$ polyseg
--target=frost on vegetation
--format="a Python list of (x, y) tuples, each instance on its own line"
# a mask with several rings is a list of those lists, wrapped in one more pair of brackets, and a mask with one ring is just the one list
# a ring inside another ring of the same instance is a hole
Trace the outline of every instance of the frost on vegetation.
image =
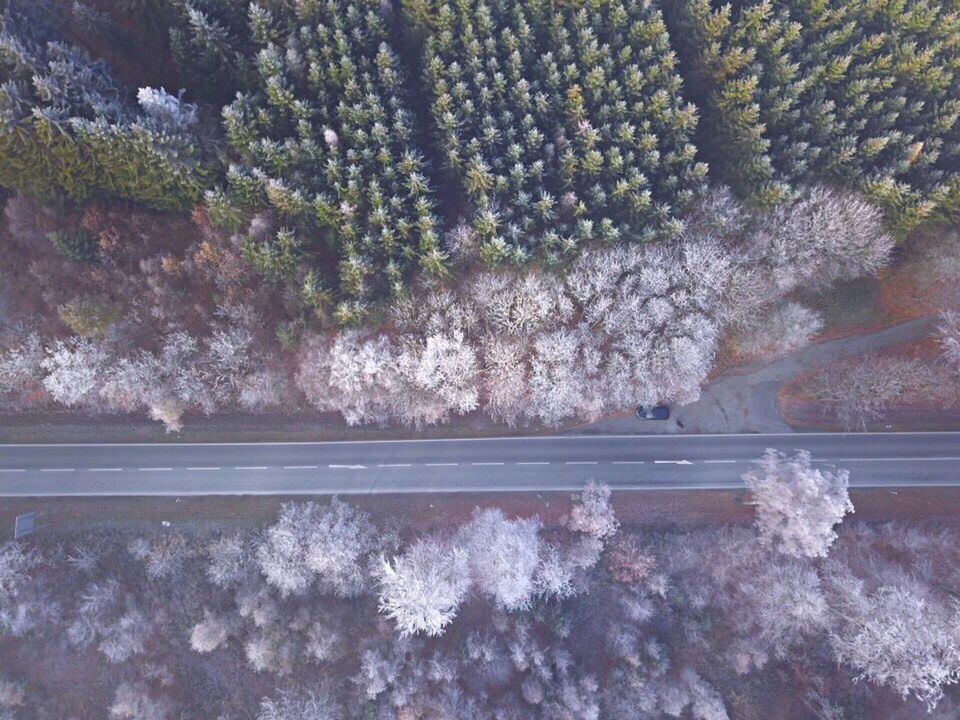
[(182, 131), (193, 125), (196, 121), (197, 106), (182, 101), (182, 91), (177, 97), (166, 92), (163, 88), (157, 89), (149, 87), (143, 87), (138, 90), (137, 97), (139, 104), (146, 115), (163, 129), (175, 131)]
[(227, 618), (217, 615), (205, 607), (202, 620), (193, 626), (190, 633), (190, 644), (193, 650), (199, 653), (210, 653), (224, 644), (230, 635), (232, 630), (231, 622)]
[(823, 319), (819, 313), (796, 302), (788, 302), (778, 306), (752, 324), (735, 334), (733, 339), (737, 350), (743, 356), (767, 360), (780, 357), (805, 346), (819, 333), (823, 326)]
[(462, 279), (454, 289), (418, 288), (392, 309), (392, 335), (346, 331), (331, 338), (310, 338), (300, 356), (298, 386), (318, 409), (341, 411), (349, 423), (399, 421), (414, 425), (437, 422), (479, 409), (494, 419), (509, 423), (532, 422), (553, 426), (571, 418), (590, 419), (637, 404), (684, 403), (695, 399), (711, 368), (721, 334), (742, 327), (751, 352), (774, 355), (799, 347), (821, 328), (818, 315), (794, 303), (775, 304), (796, 288), (824, 287), (837, 280), (873, 273), (886, 262), (893, 241), (883, 228), (882, 214), (853, 194), (815, 186), (794, 202), (769, 212), (747, 211), (722, 188), (702, 199), (677, 242), (642, 245), (610, 245), (584, 251), (559, 278), (535, 270), (482, 270)]
[(432, 636), (440, 635), (455, 616), (468, 591), (470, 582), (466, 552), (461, 548), (434, 538), (425, 538), (417, 541), (401, 555), (390, 560), (382, 559), (376, 573), (380, 585), (379, 606), (381, 612), (395, 621), (399, 632), (405, 635), (421, 633)]
[(574, 505), (567, 520), (567, 525), (571, 530), (585, 533), (601, 540), (615, 534), (619, 526), (613, 510), (610, 506), (610, 489), (605, 485), (590, 480)]
[(144, 652), (147, 639), (153, 630), (153, 625), (139, 607), (134, 596), (123, 590), (115, 579), (91, 583), (82, 590), (76, 616), (67, 628), (67, 636), (71, 643), (79, 647), (85, 647), (94, 643), (110, 663), (122, 663)]
[(471, 521), (460, 530), (459, 538), (469, 555), (470, 573), (477, 588), (495, 601), (498, 606), (506, 610), (521, 610), (528, 607), (536, 591), (535, 574), (541, 558), (542, 544), (539, 536), (540, 522), (535, 518), (508, 519), (499, 509), (492, 508), (484, 510), (476, 510)]
[(282, 595), (302, 594), (315, 584), (319, 589), (344, 597), (356, 596), (364, 589), (366, 581), (364, 566), (368, 554), (376, 548), (375, 530), (367, 514), (334, 498), (328, 506), (314, 503), (289, 503), (284, 506), (276, 523), (267, 529), (264, 542), (257, 549), (257, 559), (261, 570), (269, 583), (279, 589)]
[(938, 340), (941, 348), (942, 358), (950, 371), (956, 375), (960, 375), (960, 312), (952, 311), (942, 311), (939, 316), (939, 323), (937, 328)]
[(167, 698), (154, 698), (145, 684), (124, 682), (118, 687), (115, 693), (114, 701), (109, 710), (110, 717), (119, 720), (167, 720), (173, 713), (172, 705)]
[[(258, 707), (231, 705), (229, 711), (265, 720), (349, 717), (358, 700), (384, 718), (589, 718), (727, 720), (740, 705), (737, 696), (719, 690), (775, 678), (801, 658), (814, 678), (827, 678), (836, 699), (875, 702), (864, 688), (839, 695), (844, 678), (858, 677), (933, 706), (960, 680), (960, 610), (951, 594), (957, 575), (957, 533), (947, 526), (848, 523), (833, 543), (823, 538), (833, 529), (820, 505), (832, 486), (818, 478), (810, 495), (781, 480), (810, 472), (805, 458), (770, 458), (774, 500), (757, 505), (780, 513), (781, 504), (802, 508), (789, 522), (812, 522), (816, 549), (829, 545), (829, 556), (820, 560), (808, 542), (791, 539), (803, 552), (793, 556), (776, 547), (792, 535), (777, 521), (772, 543), (759, 542), (754, 529), (726, 525), (694, 531), (618, 530), (602, 487), (588, 486), (565, 523), (542, 527), (536, 518), (513, 518), (497, 508), (478, 508), (459, 529), (402, 534), (403, 542), (388, 542), (363, 514), (334, 504), (285, 505), (275, 525), (260, 531), (229, 532), (194, 546), (206, 550), (205, 562), (158, 562), (173, 573), (148, 571), (152, 556), (169, 557), (173, 533), (134, 539), (111, 534), (67, 542), (43, 555), (14, 542), (0, 547), (0, 629), (4, 646), (45, 647), (89, 661), (120, 684), (99, 714), (129, 720), (205, 716), (205, 701), (222, 702), (220, 694), (197, 698), (193, 671), (232, 663), (238, 690), (256, 688)], [(0, 677), (0, 714), (29, 715), (51, 686), (25, 682), (18, 649)], [(87, 546), (101, 558), (90, 571), (67, 572)], [(362, 584), (344, 595), (341, 578), (361, 574)], [(296, 584), (278, 585), (276, 574), (291, 572)], [(914, 703), (899, 708), (897, 718), (917, 709)], [(309, 557), (315, 545), (328, 565)], [(952, 706), (946, 699), (940, 717), (948, 717)], [(40, 600), (46, 610), (22, 609)]]
[(769, 448), (755, 468), (744, 474), (743, 479), (751, 493), (752, 502), (757, 508), (756, 524), (762, 541), (783, 553), (795, 557), (824, 557), (837, 536), (833, 528), (842, 521), (843, 517), (854, 509), (848, 494), (849, 473), (845, 470), (813, 468), (810, 452), (799, 451), (792, 458)]
[(329, 692), (324, 691), (311, 690), (298, 693), (288, 691), (282, 692), (276, 697), (266, 698), (261, 701), (259, 713), (256, 720), (340, 720), (345, 717), (341, 708), (331, 697)]
[(819, 380), (816, 397), (824, 404), (824, 410), (836, 416), (845, 430), (866, 430), (870, 423), (881, 420), (891, 405), (909, 395), (927, 396), (936, 392), (935, 376), (929, 366), (917, 359), (869, 354), (861, 358), (834, 364), (828, 367)]
[[(64, 405), (96, 412), (145, 412), (176, 433), (188, 412), (213, 413), (229, 407), (256, 412), (303, 402), (323, 412), (339, 412), (349, 424), (397, 422), (412, 426), (440, 423), (477, 411), (501, 423), (555, 426), (573, 419), (590, 420), (639, 404), (683, 404), (695, 400), (714, 363), (718, 345), (725, 333), (736, 332), (750, 353), (770, 356), (787, 352), (807, 341), (821, 326), (816, 313), (783, 299), (797, 288), (822, 288), (837, 280), (875, 272), (886, 260), (893, 242), (883, 229), (882, 215), (854, 194), (815, 186), (791, 202), (769, 211), (747, 209), (721, 187), (698, 200), (675, 241), (643, 244), (612, 243), (588, 246), (557, 274), (535, 267), (464, 270), (454, 283), (423, 282), (385, 308), (380, 326), (303, 333), (295, 340), (289, 368), (264, 347), (258, 321), (249, 305), (233, 302), (217, 310), (208, 332), (196, 336), (174, 327), (152, 340), (153, 350), (132, 348), (118, 325), (104, 338), (47, 339), (21, 332), (8, 333), (0, 359), (0, 387), (25, 402), (39, 402), (25, 391), (42, 386), (46, 397)], [(144, 89), (144, 99), (158, 108), (171, 108), (175, 98)], [(269, 230), (270, 220), (258, 215), (251, 223), (251, 234)]]
[(26, 692), (24, 684), (7, 679), (2, 675), (0, 675), (0, 708), (13, 708), (23, 705)]
[(960, 606), (945, 577), (956, 577), (957, 540), (954, 532), (908, 525), (891, 524), (878, 527), (859, 525), (842, 536), (826, 565), (824, 583), (835, 617), (829, 640), (837, 660), (851, 667), (859, 679), (890, 687), (904, 698), (912, 697), (926, 704), (930, 711), (943, 699), (945, 689), (960, 682)]

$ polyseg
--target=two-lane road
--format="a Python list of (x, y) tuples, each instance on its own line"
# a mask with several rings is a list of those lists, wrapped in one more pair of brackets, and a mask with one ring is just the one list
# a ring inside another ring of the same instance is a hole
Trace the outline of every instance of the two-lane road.
[(0, 445), (0, 497), (37, 496), (272, 494), (357, 494), (370, 493), (576, 490), (590, 477), (621, 490), (679, 489), (735, 489), (743, 486), (741, 475), (769, 446), (786, 451), (808, 449), (817, 462), (849, 469), (853, 486), (923, 486), (960, 485), (960, 433), (814, 433), (788, 435), (548, 436), (474, 439), (330, 442), (311, 443)]

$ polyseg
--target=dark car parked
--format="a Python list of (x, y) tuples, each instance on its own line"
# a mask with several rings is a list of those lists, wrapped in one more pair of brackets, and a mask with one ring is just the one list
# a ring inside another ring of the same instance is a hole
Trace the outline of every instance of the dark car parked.
[(651, 407), (641, 405), (637, 408), (636, 415), (639, 419), (646, 420), (667, 420), (670, 416), (670, 407), (662, 405)]

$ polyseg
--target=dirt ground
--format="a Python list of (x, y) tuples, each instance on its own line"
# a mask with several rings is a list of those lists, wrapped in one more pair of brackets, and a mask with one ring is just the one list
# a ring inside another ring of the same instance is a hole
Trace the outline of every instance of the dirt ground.
[[(914, 391), (886, 410), (884, 417), (868, 425), (867, 429), (877, 431), (887, 430), (906, 431), (955, 430), (960, 424), (960, 383), (955, 377), (943, 371), (939, 364), (940, 349), (935, 337), (929, 336), (913, 342), (894, 345), (876, 352), (877, 356), (917, 360), (930, 369), (931, 374), (936, 380), (935, 387), (920, 392)], [(824, 373), (831, 367), (827, 365), (810, 369), (782, 386), (777, 393), (777, 403), (781, 416), (791, 426), (797, 429), (827, 431), (843, 430), (841, 422), (816, 398), (816, 390)]]
[[(39, 512), (37, 534), (66, 534), (80, 531), (111, 529), (141, 532), (169, 527), (189, 532), (208, 532), (226, 528), (264, 526), (274, 521), (282, 503), (303, 498), (280, 496), (211, 496), (181, 498), (20, 498), (0, 501), (0, 539), (12, 538), (15, 516), (29, 512)], [(497, 506), (513, 516), (537, 516), (548, 526), (558, 524), (571, 507), (571, 493), (466, 493), (462, 494), (350, 496), (349, 502), (367, 511), (382, 525), (399, 522), (421, 531), (456, 527), (466, 522), (475, 506)], [(614, 491), (612, 503), (622, 524), (651, 530), (690, 529), (709, 524), (750, 524), (755, 516), (745, 491), (668, 491)], [(853, 489), (849, 492), (856, 508), (855, 519), (865, 521), (919, 521), (960, 522), (960, 487), (941, 488)]]

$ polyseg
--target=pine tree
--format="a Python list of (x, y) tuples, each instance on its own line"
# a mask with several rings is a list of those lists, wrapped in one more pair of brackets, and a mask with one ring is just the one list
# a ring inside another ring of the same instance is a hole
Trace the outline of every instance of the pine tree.
[(423, 3), (405, 1), (406, 20), (423, 38), (422, 66), (430, 97), (432, 122), (444, 169), (468, 197), (474, 229), (484, 238), (482, 256), (491, 262), (523, 259), (537, 247), (553, 258), (575, 249), (579, 240), (622, 236), (644, 240), (669, 234), (681, 209), (701, 187), (706, 167), (695, 162), (691, 139), (697, 123), (696, 110), (682, 101), (680, 80), (661, 15), (651, 4), (606, 0), (589, 3), (525, 2), (510, 0)]

